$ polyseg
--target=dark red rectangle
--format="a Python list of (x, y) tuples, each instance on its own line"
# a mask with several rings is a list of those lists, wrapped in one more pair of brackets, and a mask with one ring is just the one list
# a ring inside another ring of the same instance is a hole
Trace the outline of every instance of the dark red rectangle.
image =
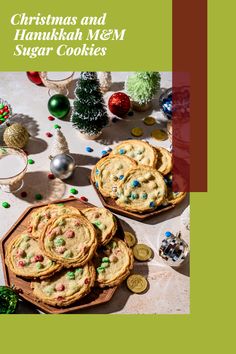
[[(173, 160), (174, 164), (173, 173), (173, 189), (181, 191), (202, 192), (207, 191), (207, 0), (198, 0), (194, 1), (184, 0), (173, 0), (173, 32), (172, 34), (173, 44), (173, 114), (172, 122), (173, 128)], [(186, 111), (187, 99), (187, 95), (189, 102), (189, 109)], [(181, 111), (180, 103), (181, 99), (184, 103)]]

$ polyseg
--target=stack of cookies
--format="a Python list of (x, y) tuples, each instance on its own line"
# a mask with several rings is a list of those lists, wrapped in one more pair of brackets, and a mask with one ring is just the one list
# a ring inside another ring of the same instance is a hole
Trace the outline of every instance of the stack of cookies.
[(133, 266), (133, 259), (132, 252), (122, 240), (114, 236), (117, 232), (117, 223), (115, 218), (109, 210), (95, 207), (78, 210), (77, 208), (60, 204), (38, 208), (32, 215), (28, 229), (23, 232), (13, 239), (7, 248), (6, 263), (10, 270), (18, 276), (32, 280), (31, 285), (35, 297), (40, 301), (53, 306), (67, 306), (80, 299), (89, 293), (94, 285), (101, 287), (110, 287), (120, 284), (129, 274)]
[(127, 140), (117, 145), (109, 155), (99, 160), (92, 172), (92, 180), (95, 184), (97, 188), (104, 197), (110, 197), (114, 199), (117, 205), (126, 210), (140, 213), (154, 210), (160, 206), (165, 206), (171, 204), (176, 204), (183, 200), (186, 194), (183, 192), (172, 192), (172, 178), (171, 174), (172, 166), (172, 155), (167, 149), (160, 147), (153, 147), (147, 142), (140, 140)]

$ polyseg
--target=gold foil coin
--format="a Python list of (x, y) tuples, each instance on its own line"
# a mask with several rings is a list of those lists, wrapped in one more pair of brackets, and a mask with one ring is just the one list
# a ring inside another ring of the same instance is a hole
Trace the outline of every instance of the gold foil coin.
[(145, 261), (149, 260), (152, 256), (152, 252), (151, 248), (144, 244), (138, 244), (133, 247), (133, 252), (135, 259), (141, 261)]
[(124, 234), (124, 236), (125, 234), (124, 239), (126, 243), (129, 247), (133, 247), (135, 244), (136, 246), (137, 240), (134, 234), (131, 233), (127, 231), (125, 231)]
[(131, 134), (136, 137), (139, 137), (143, 135), (143, 131), (140, 127), (136, 127), (131, 130)]
[(147, 288), (148, 287), (148, 283), (146, 279), (142, 276), (137, 274), (133, 274), (127, 278), (127, 287), (134, 293), (140, 293), (144, 292)]
[(163, 141), (168, 139), (168, 136), (166, 132), (160, 129), (156, 129), (152, 131), (151, 136), (157, 140), (159, 140)]
[(155, 124), (156, 123), (156, 119), (154, 117), (148, 116), (150, 117), (147, 117), (143, 120), (144, 124), (150, 126)]

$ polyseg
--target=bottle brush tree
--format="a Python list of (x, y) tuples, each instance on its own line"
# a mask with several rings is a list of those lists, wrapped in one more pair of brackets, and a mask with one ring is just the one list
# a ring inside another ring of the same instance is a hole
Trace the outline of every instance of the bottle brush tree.
[(133, 75), (128, 77), (126, 81), (125, 86), (126, 91), (133, 101), (134, 101), (141, 105), (150, 102), (153, 97), (157, 92), (160, 88), (160, 85), (161, 77), (159, 72), (137, 72)]
[(75, 90), (75, 99), (73, 105), (73, 109), (71, 119), (74, 127), (78, 129), (82, 134), (91, 135), (98, 135), (107, 124), (109, 120), (102, 93), (100, 89), (100, 84), (96, 72), (81, 72), (80, 78), (77, 82)]

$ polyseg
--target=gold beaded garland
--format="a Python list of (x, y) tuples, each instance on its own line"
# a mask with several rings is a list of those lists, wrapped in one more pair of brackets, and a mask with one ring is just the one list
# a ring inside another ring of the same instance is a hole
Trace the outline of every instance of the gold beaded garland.
[(29, 134), (26, 128), (22, 125), (18, 123), (14, 123), (6, 128), (4, 132), (3, 138), (6, 145), (10, 147), (19, 148), (23, 148), (28, 142), (29, 138)]

